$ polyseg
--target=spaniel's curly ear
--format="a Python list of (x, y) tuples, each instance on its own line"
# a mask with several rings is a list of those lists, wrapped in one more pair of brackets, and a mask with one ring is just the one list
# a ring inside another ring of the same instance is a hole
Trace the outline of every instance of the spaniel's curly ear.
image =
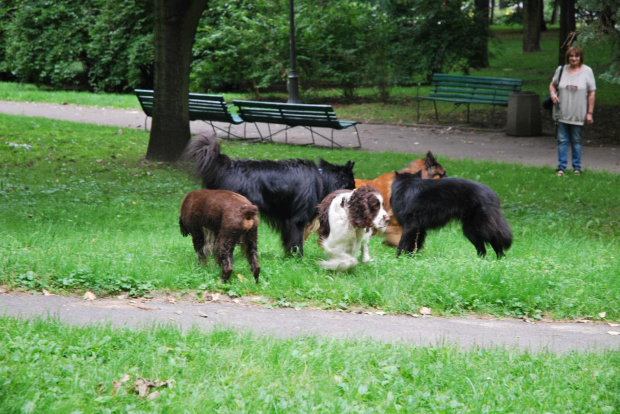
[(366, 185), (354, 191), (349, 201), (349, 220), (352, 225), (357, 228), (365, 228), (372, 227), (374, 219), (381, 208), (381, 203), (378, 197), (379, 191), (374, 187), (370, 185)]

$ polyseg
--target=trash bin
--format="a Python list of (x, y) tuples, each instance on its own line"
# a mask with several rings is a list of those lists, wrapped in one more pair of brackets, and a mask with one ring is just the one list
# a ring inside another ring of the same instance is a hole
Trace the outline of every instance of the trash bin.
[(541, 113), (540, 98), (538, 94), (534, 92), (514, 92), (510, 94), (508, 103), (507, 114), (507, 119), (506, 134), (513, 136), (537, 136), (542, 135), (542, 128)]

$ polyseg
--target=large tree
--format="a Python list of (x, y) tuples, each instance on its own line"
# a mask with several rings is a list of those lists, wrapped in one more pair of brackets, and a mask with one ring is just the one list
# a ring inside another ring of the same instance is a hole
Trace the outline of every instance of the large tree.
[(565, 62), (565, 57), (567, 49), (571, 46), (574, 41), (576, 27), (575, 12), (575, 0), (560, 0), (560, 21), (559, 44), (559, 49), (558, 64), (562, 66)]
[(146, 156), (148, 160), (163, 161), (176, 161), (180, 156), (190, 138), (189, 113), (188, 106), (189, 78), (194, 38), (201, 15), (207, 5), (207, 0), (155, 0), (154, 17), (154, 102), (152, 123), (149, 143)]
[(472, 39), (473, 56), (470, 61), (471, 66), (475, 68), (485, 68), (489, 66), (488, 40), (489, 36), (489, 26), (490, 22), (489, 15), (489, 0), (474, 0), (474, 23), (477, 29), (478, 36)]
[(541, 15), (542, 0), (526, 0), (524, 3), (524, 27), (523, 46), (522, 51), (525, 53), (539, 52), (541, 50), (540, 45), (541, 21), (542, 13)]

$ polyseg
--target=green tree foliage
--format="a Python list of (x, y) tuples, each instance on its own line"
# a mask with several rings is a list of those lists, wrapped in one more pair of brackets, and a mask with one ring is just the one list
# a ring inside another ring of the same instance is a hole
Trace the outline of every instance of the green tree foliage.
[(89, 42), (88, 28), (94, 23), (93, 0), (3, 0), (1, 9), (8, 12), (9, 21), (3, 17), (4, 57), (5, 61), (4, 65), (16, 79), (27, 82), (41, 83), (59, 87), (75, 87), (84, 82), (88, 72), (86, 46)]
[(87, 48), (89, 67), (89, 78), (90, 84), (93, 88), (108, 91), (122, 91), (128, 88), (140, 86), (152, 88), (153, 76), (153, 0), (115, 0), (115, 1), (97, 1), (97, 19), (89, 30), (90, 41)]
[(476, 43), (481, 41), (481, 35), (487, 36), (480, 33), (473, 18), (474, 14), (473, 4), (455, 0), (447, 0), (443, 2), (431, 2), (424, 0), (404, 0), (396, 11), (398, 16), (400, 52), (399, 62), (406, 62), (407, 72), (412, 75), (413, 80), (428, 79), (434, 73), (457, 71), (467, 72), (473, 61), (478, 61)]
[(577, 44), (582, 46), (599, 42), (609, 42), (613, 45), (610, 59), (609, 69), (600, 75), (600, 77), (612, 83), (620, 84), (620, 0), (579, 0), (577, 3), (580, 13), (580, 19), (583, 23), (578, 31)]
[(152, 67), (153, 57), (152, 34), (153, 29), (152, 2), (148, 0), (0, 0), (0, 71), (4, 71), (4, 78), (62, 88), (74, 88), (113, 91), (120, 91), (142, 85), (152, 85)]
[[(434, 2), (423, 0), (295, 0), (298, 70), (302, 87), (306, 94), (322, 85), (333, 84), (342, 88), (345, 95), (354, 96), (356, 87), (375, 85), (383, 97), (388, 97), (391, 85), (405, 85), (428, 79), (433, 72), (466, 71), (477, 61), (474, 54), (484, 39), (474, 20), (474, 0), (449, 0)], [(0, 78), (29, 82), (61, 88), (87, 88), (92, 90), (121, 91), (153, 86), (153, 1), (146, 0), (0, 0)], [(288, 0), (210, 0), (202, 18), (195, 41), (191, 75), (191, 89), (197, 91), (254, 91), (257, 95), (268, 87), (285, 86), (289, 70), (288, 33)], [(599, 40), (611, 41), (613, 45), (610, 69), (602, 76), (611, 81), (620, 82), (620, 0), (578, 0), (580, 22), (578, 42), (582, 44)]]

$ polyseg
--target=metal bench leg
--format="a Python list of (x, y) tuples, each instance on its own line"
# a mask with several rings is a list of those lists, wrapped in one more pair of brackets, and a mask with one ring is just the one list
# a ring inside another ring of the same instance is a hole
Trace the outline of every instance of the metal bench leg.
[(438, 117), (438, 113), (436, 103), (436, 101), (433, 101), (435, 111), (436, 117), (436, 121), (439, 121)]
[(467, 107), (467, 122), (469, 125), (470, 119), (470, 105), (468, 102)]
[(264, 142), (264, 140), (261, 132), (259, 128), (257, 123), (255, 122), (254, 124), (259, 134), (261, 142)]
[(357, 125), (353, 125), (355, 129), (358, 142), (358, 148), (361, 148), (362, 146), (358, 130), (356, 126)]
[(420, 101), (418, 98), (417, 103), (417, 119), (416, 123), (419, 123), (420, 115)]

